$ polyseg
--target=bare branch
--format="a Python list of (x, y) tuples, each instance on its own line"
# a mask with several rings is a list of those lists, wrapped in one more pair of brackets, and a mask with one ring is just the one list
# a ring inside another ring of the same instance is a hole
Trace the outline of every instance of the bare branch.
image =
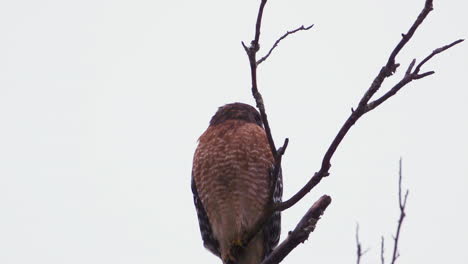
[(425, 77), (426, 77), (435, 73), (435, 71), (430, 71), (428, 72), (424, 72), (426, 73), (419, 74), (414, 78), (415, 80), (424, 78)]
[(405, 191), (405, 195), (403, 197), (402, 192), (402, 160), (400, 157), (399, 166), (399, 181), (398, 186), (399, 190), (398, 192), (399, 196), (399, 200), (400, 216), (398, 222), (396, 233), (394, 237), (394, 242), (392, 258), (391, 264), (394, 264), (399, 256), (398, 248), (398, 244), (400, 236), (400, 233), (403, 222), (406, 215), (405, 208), (406, 208), (406, 204), (409, 192), (408, 190)]
[[(406, 34), (402, 34), (402, 38), (395, 48), (392, 52), (387, 62), (386, 66), (383, 66), (388, 69), (386, 70), (392, 70), (390, 69), (394, 68), (396, 56), (408, 42), (412, 37), (416, 31), (419, 26), (420, 26), (427, 16), (433, 9), (433, 1), (431, 0), (426, 0), (425, 5), (423, 9), (420, 13), (415, 21)], [(386, 72), (389, 73), (391, 72)]]
[(291, 31), (288, 31), (278, 39), (275, 42), (267, 54), (263, 57), (257, 61), (257, 66), (259, 65), (269, 57), (274, 49), (277, 47), (280, 42), (288, 36), (293, 34), (299, 31), (303, 31), (302, 30), (306, 31), (312, 28), (314, 26), (313, 24), (307, 27), (304, 27), (304, 25), (295, 29)]
[[(273, 139), (266, 112), (262, 96), (258, 89), (257, 78), (257, 64), (256, 55), (260, 48), (259, 43), (263, 13), (267, 0), (261, 0), (257, 16), (256, 22), (254, 39), (251, 42), (250, 46), (247, 46), (243, 41), (241, 43), (248, 57), (251, 73), (251, 88), (252, 94), (256, 102), (256, 105), (259, 110), (265, 130), (270, 148), (271, 151), (275, 160), (273, 171), (272, 187), (273, 189), (278, 179), (281, 168), (281, 161), (290, 140), (286, 138), (282, 147), (277, 150)], [(246, 245), (250, 242), (257, 233), (262, 229), (266, 222), (274, 212), (274, 205), (272, 201), (271, 206), (266, 210), (263, 216), (256, 224), (251, 233), (246, 234), (241, 244)]]
[(434, 51), (420, 62), (417, 66), (414, 72), (415, 74), (419, 73), (421, 67), (428, 61), (433, 57), (438, 54), (464, 41), (464, 39), (459, 39), (449, 44), (444, 46), (434, 50)]
[(433, 51), (433, 52), (421, 61), (416, 67), (414, 71), (412, 71), (415, 64), (416, 60), (414, 59), (409, 66), (403, 78), (393, 87), (381, 97), (367, 104), (366, 112), (370, 111), (374, 109), (382, 103), (394, 95), (403, 87), (407, 84), (414, 80), (420, 79), (430, 75), (434, 74), (434, 71), (431, 71), (420, 74), (419, 72), (422, 66), (433, 57), (438, 54), (464, 41), (462, 38), (448, 45), (446, 45)]
[(385, 237), (381, 236), (381, 253), (380, 251), (381, 264), (385, 264), (384, 253), (384, 238)]
[(251, 43), (251, 48), (252, 46), (254, 50), (255, 48), (255, 54), (259, 49), (259, 43), (261, 27), (262, 19), (263, 15), (263, 11), (265, 6), (267, 2), (267, 0), (261, 0), (260, 6), (259, 9), (257, 16), (255, 32), (255, 36), (253, 41)]
[(384, 80), (395, 72), (399, 65), (395, 61), (396, 57), (401, 50), (408, 42), (412, 37), (417, 29), (432, 10), (432, 0), (426, 0), (425, 5), (415, 21), (406, 34), (402, 34), (402, 38), (391, 53), (387, 62), (381, 69), (366, 92), (361, 99), (356, 109), (352, 108), (351, 114), (343, 125), (327, 150), (323, 158), (320, 170), (314, 174), (306, 184), (294, 195), (288, 200), (276, 205), (276, 210), (286, 210), (295, 204), (305, 196), (309, 192), (325, 177), (329, 175), (329, 170), (331, 167), (331, 159), (339, 145), (350, 129), (361, 116), (374, 109), (389, 98), (395, 94), (403, 87), (411, 81), (425, 77), (434, 73), (431, 71), (419, 75), (419, 68), (427, 61), (435, 55), (463, 41), (458, 40), (451, 44), (443, 47), (436, 50), (419, 64), (413, 72), (411, 72), (414, 66), (415, 62), (410, 64), (405, 75), (401, 81), (396, 84), (393, 88), (380, 98), (370, 103), (369, 102), (372, 97), (380, 88)]
[(356, 237), (357, 255), (357, 264), (360, 264), (361, 257), (366, 254), (369, 250), (369, 249), (362, 251), (362, 245), (359, 239), (359, 225), (357, 222), (356, 227)]
[(382, 67), (379, 73), (374, 80), (370, 88), (366, 92), (359, 104), (359, 107), (364, 108), (367, 104), (371, 98), (379, 89), (386, 78), (391, 76), (395, 72), (399, 65), (400, 64), (395, 63), (396, 57), (403, 47), (407, 44), (414, 34), (419, 26), (420, 26), (429, 13), (433, 10), (433, 0), (426, 0), (425, 5), (415, 21), (406, 34), (402, 34), (402, 38), (400, 41), (391, 53), (387, 61), (386, 65)]
[[(393, 237), (394, 242), (393, 249), (391, 264), (394, 264), (399, 256), (398, 248), (398, 244), (403, 221), (406, 215), (405, 211), (407, 199), (409, 194), (409, 190), (406, 190), (404, 195), (402, 195), (402, 160), (400, 157), (399, 164), (399, 168), (398, 191), (398, 201), (400, 212), (399, 220), (398, 221), (396, 234)], [(357, 262), (359, 264), (360, 258), (362, 256), (368, 251), (361, 253), (361, 246), (358, 235), (359, 230), (359, 226), (357, 224), (356, 231), (357, 255), (358, 259)], [(384, 237), (381, 235), (380, 256), (381, 264), (385, 264), (384, 253), (385, 248), (384, 241)]]
[(276, 247), (273, 251), (261, 264), (275, 264), (279, 263), (296, 247), (301, 243), (308, 239), (310, 233), (314, 231), (316, 224), (320, 217), (331, 202), (331, 196), (323, 195), (320, 199), (316, 201), (313, 205), (303, 217), (297, 225), (294, 230), (289, 232), (288, 236), (281, 244)]
[(285, 152), (289, 142), (289, 140), (290, 139), (286, 138), (283, 144), (283, 146), (278, 149), (278, 154), (280, 155), (284, 155)]
[(263, 11), (266, 4), (268, 0), (261, 0), (259, 10), (257, 15), (255, 31), (254, 39), (251, 41), (251, 45), (248, 48), (243, 41), (242, 45), (247, 54), (249, 61), (251, 72), (252, 89), (252, 94), (255, 99), (257, 108), (259, 109), (264, 126), (267, 136), (271, 152), (276, 160), (278, 159), (277, 155), (278, 156), (274, 141), (271, 132), (262, 96), (258, 90), (257, 81), (257, 64), (256, 55), (259, 49), (259, 41), (260, 37), (261, 25), (263, 15)]

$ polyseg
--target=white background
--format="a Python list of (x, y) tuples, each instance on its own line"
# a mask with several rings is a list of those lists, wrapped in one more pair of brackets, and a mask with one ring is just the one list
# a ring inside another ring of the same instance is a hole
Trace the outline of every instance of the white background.
[[(204, 131), (218, 106), (235, 101), (252, 103), (248, 62), (240, 43), (252, 39), (258, 1), (104, 1), (34, 1), (0, 1), (0, 264), (58, 263), (221, 263), (203, 248), (190, 189), (191, 160), (198, 136)], [(404, 185), (410, 189), (407, 218), (402, 230), (400, 263), (465, 263), (468, 258), (468, 141), (467, 42), (431, 60), (422, 70), (435, 70), (436, 74), (409, 85), (383, 105), (360, 120), (345, 138), (332, 161), (331, 175), (296, 206), (283, 214), (283, 238), (316, 199), (326, 193), (334, 199), (308, 241), (288, 256), (284, 263), (355, 263), (354, 231), (356, 222), (360, 223), (363, 246), (370, 249), (362, 263), (378, 263), (380, 236), (386, 236), (388, 254), (398, 215), (397, 196), (398, 159), (403, 156)], [(259, 80), (277, 145), (289, 136), (290, 144), (284, 162), (285, 199), (289, 197), (319, 169), (322, 156), (341, 125), (387, 59), (388, 55), (423, 7), (424, 0), (369, 1), (272, 1), (266, 6), (262, 35), (262, 55), (284, 31), (306, 24), (316, 24), (312, 30), (294, 35), (282, 42), (267, 62), (261, 65)], [(403, 65), (397, 75), (383, 83), (384, 91), (398, 81), (412, 58), (422, 58), (438, 47), (468, 36), (467, 4), (463, 1), (437, 0), (434, 5), (435, 9), (397, 60)]]

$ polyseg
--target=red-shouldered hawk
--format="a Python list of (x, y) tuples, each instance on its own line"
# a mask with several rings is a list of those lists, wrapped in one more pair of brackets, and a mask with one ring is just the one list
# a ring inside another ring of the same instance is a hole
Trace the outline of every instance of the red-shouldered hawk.
[[(192, 189), (202, 237), (205, 247), (222, 259), (224, 263), (230, 262), (238, 264), (259, 264), (271, 251), (278, 244), (280, 233), (280, 224), (281, 220), (279, 211), (273, 214), (259, 233), (252, 239), (248, 245), (239, 245), (252, 230), (257, 222), (262, 218), (269, 203), (281, 201), (282, 193), (282, 177), (280, 172), (278, 179), (274, 181), (272, 175), (274, 162), (260, 116), (256, 109), (249, 105), (241, 103), (234, 103), (220, 107), (211, 120), (208, 128), (199, 139), (199, 143), (194, 155), (192, 174)], [(235, 255), (231, 254), (232, 248), (241, 246), (244, 248)], [(275, 182), (276, 186), (271, 186)]]

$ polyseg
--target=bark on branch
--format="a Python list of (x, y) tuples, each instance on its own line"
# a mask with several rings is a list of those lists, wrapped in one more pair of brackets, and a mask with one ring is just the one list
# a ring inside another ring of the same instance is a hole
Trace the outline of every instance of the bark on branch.
[(288, 237), (280, 244), (276, 247), (273, 251), (261, 264), (275, 264), (279, 263), (295, 248), (301, 243), (308, 239), (310, 233), (315, 230), (316, 224), (320, 217), (331, 202), (331, 196), (323, 195), (320, 199), (316, 201), (313, 205), (303, 217), (297, 225), (294, 230), (289, 232)]

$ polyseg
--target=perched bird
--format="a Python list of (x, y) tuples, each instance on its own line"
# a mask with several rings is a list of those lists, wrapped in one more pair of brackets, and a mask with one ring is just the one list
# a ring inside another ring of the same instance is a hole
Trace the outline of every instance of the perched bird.
[[(192, 173), (192, 190), (202, 238), (206, 248), (222, 259), (223, 263), (248, 264), (259, 264), (271, 251), (278, 243), (280, 235), (280, 213), (276, 212), (270, 217), (259, 233), (246, 245), (242, 245), (246, 235), (252, 233), (255, 225), (264, 216), (267, 206), (274, 202), (280, 202), (282, 197), (282, 177), (280, 172), (277, 179), (273, 180), (274, 159), (270, 149), (260, 115), (254, 107), (241, 103), (233, 103), (222, 106), (211, 119), (209, 127), (201, 136), (194, 155)], [(232, 250), (239, 247), (241, 250)]]

